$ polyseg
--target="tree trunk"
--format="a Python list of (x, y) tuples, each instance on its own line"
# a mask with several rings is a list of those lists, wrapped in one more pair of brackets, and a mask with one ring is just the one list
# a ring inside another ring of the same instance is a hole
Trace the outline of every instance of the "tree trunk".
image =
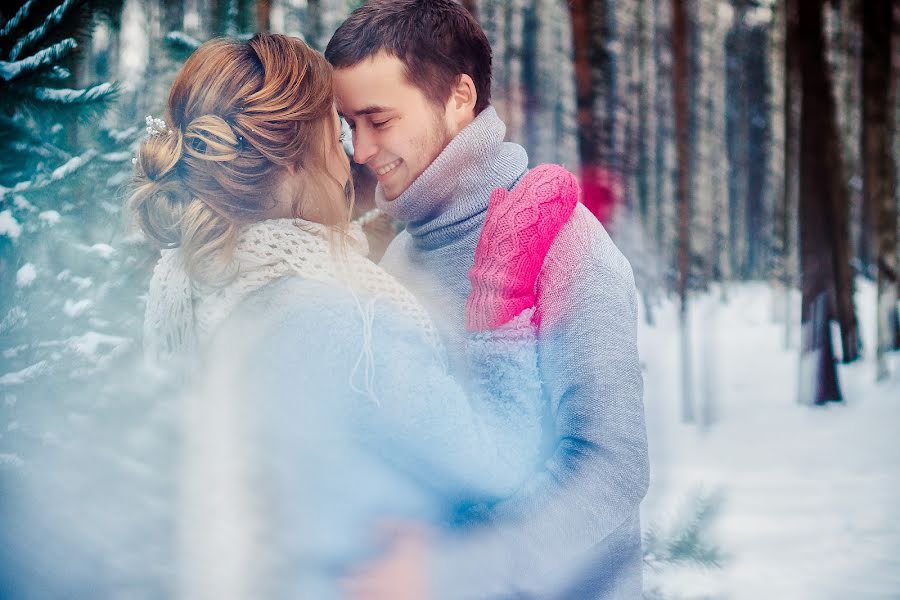
[[(726, 62), (724, 38), (728, 28), (727, 15), (720, 13), (717, 7), (709, 8), (715, 15), (715, 32), (711, 62), (710, 119), (710, 134), (712, 138), (709, 159), (712, 165), (712, 195), (715, 200), (713, 221), (714, 235), (714, 243), (712, 251), (712, 268), (711, 278), (724, 283), (732, 278), (728, 253), (728, 235), (730, 226), (728, 205), (728, 163), (723, 159), (727, 154), (727, 142), (725, 138), (727, 105), (725, 82)], [(721, 289), (724, 297), (725, 285)]]
[(304, 38), (309, 45), (319, 50), (324, 49), (323, 42), (324, 24), (322, 0), (307, 0), (307, 18), (304, 24)]
[(874, 218), (875, 242), (878, 269), (877, 324), (877, 344), (876, 349), (877, 379), (885, 379), (889, 374), (887, 353), (895, 348), (897, 311), (897, 207), (894, 195), (895, 167), (892, 154), (892, 124), (890, 112), (895, 96), (896, 80), (891, 75), (892, 50), (891, 45), (893, 16), (891, 2), (864, 2), (862, 11), (863, 33), (863, 55), (862, 68), (863, 98), (861, 132), (864, 206), (870, 207)]
[(834, 297), (836, 314), (841, 333), (842, 359), (845, 364), (859, 359), (861, 345), (854, 301), (854, 273), (851, 265), (852, 251), (849, 228), (850, 212), (850, 202), (849, 191), (841, 148), (840, 135), (836, 119), (836, 115), (829, 75), (823, 60), (821, 62), (825, 85), (822, 91), (825, 95), (820, 100), (823, 110), (828, 109), (821, 124), (825, 138), (823, 147), (827, 150), (827, 167), (824, 173), (829, 174), (831, 210), (831, 220), (830, 225), (833, 231), (833, 255), (835, 282)]
[[(838, 383), (830, 332), (827, 299), (834, 292), (836, 267), (834, 257), (835, 246), (833, 221), (836, 217), (830, 181), (824, 176), (830, 165), (828, 143), (832, 142), (825, 130), (833, 114), (833, 103), (826, 100), (830, 94), (825, 63), (822, 24), (822, 3), (818, 0), (789, 0), (787, 56), (799, 51), (801, 85), (799, 211), (800, 218), (802, 299), (801, 312), (802, 336), (801, 355), (817, 365), (810, 403), (819, 404), (842, 399)], [(789, 81), (793, 74), (789, 63)]]
[(615, 69), (614, 58), (608, 48), (611, 36), (607, 0), (572, 0), (571, 7), (575, 64), (579, 146), (584, 203), (603, 223), (608, 223), (613, 211), (618, 187), (614, 141), (616, 108)]
[(689, 226), (690, 219), (689, 202), (690, 182), (689, 111), (689, 66), (687, 8), (684, 0), (672, 0), (673, 91), (677, 164), (678, 244), (678, 291), (680, 303), (680, 313), (682, 368), (682, 383), (683, 421), (690, 422), (694, 420), (693, 398), (691, 387), (691, 352), (689, 340), (688, 305), (688, 286), (690, 249)]
[[(655, 113), (651, 102), (657, 91), (654, 70), (650, 59), (655, 29), (655, 21), (652, 0), (638, 0), (638, 69), (636, 76), (643, 84), (638, 87), (639, 104), (636, 190), (642, 221), (646, 224), (654, 223), (656, 219), (656, 206), (651, 195), (655, 185), (655, 171), (653, 167), (651, 154), (655, 145)], [(647, 238), (650, 245), (659, 241)], [(657, 256), (658, 252), (654, 249), (653, 256)]]
[(653, 0), (657, 26), (654, 38), (654, 63), (656, 67), (657, 93), (654, 103), (654, 110), (656, 114), (656, 141), (654, 149), (654, 161), (656, 172), (654, 195), (658, 207), (657, 218), (654, 229), (660, 251), (661, 269), (667, 289), (675, 289), (677, 285), (677, 221), (676, 196), (674, 185), (677, 175), (677, 169), (673, 139), (672, 94), (672, 86), (662, 82), (671, 82), (672, 74), (671, 21), (672, 17), (671, 0)]
[(259, 32), (269, 31), (271, 28), (271, 0), (257, 0), (256, 5), (255, 22), (256, 20), (256, 31)]
[[(792, 345), (793, 322), (791, 292), (798, 283), (799, 253), (798, 235), (799, 177), (800, 166), (799, 161), (801, 79), (801, 65), (795, 39), (788, 38), (787, 33), (789, 22), (788, 9), (791, 5), (790, 0), (782, 0), (779, 14), (781, 35), (781, 55), (779, 59), (782, 69), (783, 95), (781, 109), (783, 120), (781, 147), (783, 151), (783, 174), (778, 208), (776, 212), (776, 227), (780, 227), (777, 234), (779, 258), (781, 265), (781, 276), (784, 287), (785, 334), (784, 339), (785, 349)], [(797, 11), (795, 6), (790, 9)]]

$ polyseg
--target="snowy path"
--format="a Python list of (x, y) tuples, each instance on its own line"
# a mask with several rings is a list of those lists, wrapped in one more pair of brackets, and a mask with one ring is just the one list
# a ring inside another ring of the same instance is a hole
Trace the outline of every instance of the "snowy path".
[[(640, 343), (645, 369), (645, 394), (652, 467), (651, 490), (643, 506), (644, 524), (669, 523), (692, 489), (721, 490), (724, 502), (710, 535), (729, 557), (722, 571), (701, 571), (682, 568), (659, 574), (648, 573), (648, 581), (663, 581), (662, 590), (688, 598), (820, 600), (900, 599), (900, 380), (900, 356), (893, 356), (893, 380), (875, 385), (872, 356), (873, 291), (864, 285), (858, 299), (866, 355), (862, 363), (841, 367), (840, 375), (847, 403), (814, 409), (796, 404), (796, 351), (784, 351), (783, 327), (771, 322), (771, 294), (765, 286), (749, 285), (729, 289), (730, 301), (724, 306), (708, 297), (700, 299), (692, 316), (693, 346), (695, 350), (695, 390), (700, 394), (707, 380), (714, 424), (705, 429), (681, 423), (678, 335), (675, 308), (667, 304), (657, 315), (656, 327), (642, 326)], [(711, 382), (706, 365), (712, 364), (716, 373)]]

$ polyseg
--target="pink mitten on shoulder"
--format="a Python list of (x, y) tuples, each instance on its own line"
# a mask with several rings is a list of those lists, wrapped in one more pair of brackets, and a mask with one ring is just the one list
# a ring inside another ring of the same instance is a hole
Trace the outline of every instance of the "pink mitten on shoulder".
[(491, 195), (483, 229), (476, 248), (474, 264), (468, 275), (473, 288), (466, 305), (466, 326), (471, 331), (480, 331), (496, 327), (510, 320), (535, 302), (535, 285), (546, 255), (553, 241), (574, 210), (578, 200), (579, 188), (575, 177), (562, 167), (555, 165), (541, 165), (529, 171), (513, 190), (497, 189)]

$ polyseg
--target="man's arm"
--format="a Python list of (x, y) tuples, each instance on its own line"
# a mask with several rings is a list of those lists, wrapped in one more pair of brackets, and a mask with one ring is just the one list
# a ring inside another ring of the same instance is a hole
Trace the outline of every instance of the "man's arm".
[(556, 445), (554, 452), (519, 494), (496, 506), (491, 515), (491, 526), (453, 538), (443, 538), (433, 549), (431, 567), (435, 596), (450, 599), (487, 598), (521, 594), (544, 597), (577, 577), (583, 560), (597, 544), (611, 543), (610, 534), (621, 535), (620, 526), (637, 517), (638, 507), (647, 490), (649, 475), (642, 396), (643, 385), (637, 348), (637, 301), (631, 268), (593, 218), (581, 208), (560, 235), (545, 262), (538, 303), (542, 315), (539, 364), (551, 405)]

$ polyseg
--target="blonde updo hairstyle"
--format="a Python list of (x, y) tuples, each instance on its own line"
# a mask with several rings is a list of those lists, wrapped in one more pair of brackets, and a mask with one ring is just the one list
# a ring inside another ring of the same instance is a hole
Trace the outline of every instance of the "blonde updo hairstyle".
[(143, 141), (138, 152), (130, 204), (140, 229), (161, 248), (180, 247), (190, 276), (209, 282), (228, 265), (241, 225), (269, 218), (286, 192), (291, 198), (291, 215), (302, 218), (308, 211), (338, 239), (346, 237), (352, 203), (352, 191), (327, 170), (329, 158), (339, 145), (333, 119), (332, 70), (325, 58), (298, 39), (281, 35), (259, 33), (246, 43), (224, 39), (210, 40), (193, 53), (178, 73), (170, 91), (165, 119), (167, 128)]

